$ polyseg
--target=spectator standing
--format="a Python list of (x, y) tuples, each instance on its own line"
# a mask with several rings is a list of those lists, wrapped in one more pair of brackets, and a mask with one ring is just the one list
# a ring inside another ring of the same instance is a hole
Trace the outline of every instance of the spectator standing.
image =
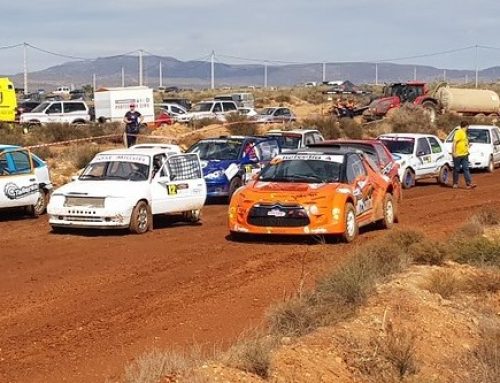
[(465, 179), (467, 189), (471, 189), (476, 187), (476, 185), (472, 183), (472, 179), (469, 167), (469, 143), (467, 131), (468, 127), (468, 123), (466, 121), (462, 121), (459, 128), (456, 131), (453, 138), (452, 154), (454, 166), (453, 171), (453, 188), (458, 188), (459, 176), (459, 172), (462, 171)]
[(140, 112), (136, 111), (136, 106), (133, 102), (130, 106), (130, 109), (125, 115), (123, 120), (126, 125), (125, 131), (126, 145), (128, 147), (135, 145), (137, 139), (137, 135), (140, 130), (140, 125), (143, 121), (143, 117)]

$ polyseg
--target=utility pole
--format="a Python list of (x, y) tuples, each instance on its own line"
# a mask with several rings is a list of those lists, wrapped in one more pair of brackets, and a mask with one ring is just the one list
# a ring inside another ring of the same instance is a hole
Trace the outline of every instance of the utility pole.
[(378, 85), (378, 63), (375, 63), (375, 85)]
[(93, 89), (94, 93), (96, 90), (96, 75), (94, 72), (92, 78)]
[(414, 81), (418, 80), (417, 79), (417, 68), (418, 67), (414, 66), (414, 74), (413, 78), (414, 76)]
[(125, 73), (124, 68), (122, 65), (121, 72), (121, 81), (122, 87), (125, 87)]
[(139, 51), (139, 86), (142, 86), (143, 84), (143, 51), (141, 48)]
[(446, 82), (446, 69), (444, 69), (443, 72), (443, 81)]
[(26, 96), (29, 92), (28, 91), (28, 79), (27, 60), (27, 44), (25, 41), (23, 44), (23, 61), (24, 81), (24, 93)]
[(163, 86), (162, 67), (162, 63), (160, 60), (159, 65), (159, 87), (162, 87)]
[(211, 89), (214, 89), (215, 87), (215, 54), (214, 50), (212, 50), (211, 55)]
[(468, 78), (468, 74), (465, 74), (465, 83), (466, 85), (469, 81)]
[(324, 83), (326, 80), (326, 63), (323, 63), (322, 68), (322, 82)]
[(266, 61), (264, 64), (264, 88), (267, 89), (268, 85), (268, 65)]
[(478, 88), (479, 70), (478, 65), (478, 46), (476, 43), (475, 48), (475, 88)]

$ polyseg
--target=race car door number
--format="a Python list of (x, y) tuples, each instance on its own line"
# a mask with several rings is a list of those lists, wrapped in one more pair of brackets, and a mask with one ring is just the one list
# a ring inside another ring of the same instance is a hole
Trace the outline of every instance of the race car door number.
[(169, 185), (167, 185), (167, 191), (168, 195), (176, 195), (177, 193), (177, 185), (173, 184)]

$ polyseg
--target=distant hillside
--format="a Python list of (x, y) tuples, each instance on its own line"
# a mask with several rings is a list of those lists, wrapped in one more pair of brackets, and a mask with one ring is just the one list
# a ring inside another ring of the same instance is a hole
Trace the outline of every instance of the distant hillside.
[[(69, 62), (29, 74), (30, 87), (45, 87), (49, 90), (54, 86), (74, 84), (77, 88), (84, 84), (91, 84), (95, 72), (98, 85), (114, 86), (121, 85), (122, 66), (125, 73), (125, 81), (127, 85), (136, 85), (138, 81), (138, 58), (134, 56), (111, 56), (89, 61)], [(162, 62), (163, 74), (163, 84), (169, 86), (208, 87), (210, 83), (210, 63), (205, 61), (180, 61), (171, 57), (145, 56), (143, 64), (144, 71), (143, 80), (146, 85), (159, 86), (159, 63)], [(268, 66), (268, 86), (289, 86), (311, 81), (320, 81), (322, 77), (322, 63), (315, 64), (303, 64)], [(243, 65), (215, 63), (216, 86), (231, 85), (247, 85), (262, 86), (264, 82), (264, 65)], [(378, 68), (378, 83), (411, 80), (414, 76), (415, 67), (418, 80), (430, 81), (443, 80), (445, 70), (429, 66), (386, 63), (379, 63)], [(354, 83), (375, 83), (375, 63), (347, 63), (327, 63), (326, 68), (326, 76), (328, 80), (349, 80)], [(457, 82), (473, 81), (475, 73), (469, 70), (446, 70), (446, 81)], [(479, 75), (481, 81), (491, 82), (500, 80), (500, 66), (482, 70)], [(22, 73), (12, 76), (17, 87), (22, 87), (23, 81)]]

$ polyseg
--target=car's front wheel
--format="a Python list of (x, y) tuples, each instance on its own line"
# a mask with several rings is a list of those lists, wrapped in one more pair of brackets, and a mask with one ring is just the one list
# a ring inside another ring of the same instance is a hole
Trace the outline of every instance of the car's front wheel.
[(408, 189), (414, 186), (415, 182), (415, 174), (411, 169), (407, 168), (403, 174), (402, 185), (404, 189)]
[(152, 227), (152, 214), (149, 206), (145, 201), (140, 201), (134, 208), (131, 217), (130, 224), (129, 228), (132, 233), (138, 234), (142, 234), (153, 228)]
[(191, 223), (195, 223), (199, 222), (201, 214), (201, 211), (199, 210), (191, 210), (183, 213), (184, 219), (187, 222)]
[(451, 171), (450, 167), (446, 164), (442, 166), (439, 172), (438, 179), (438, 183), (442, 185), (447, 185), (449, 181)]
[(488, 165), (487, 170), (489, 173), (493, 173), (495, 169), (494, 160), (493, 162), (493, 157), (490, 157), (490, 159)]
[(346, 203), (344, 211), (344, 232), (342, 236), (343, 241), (349, 243), (355, 239), (358, 234), (358, 230), (359, 230), (356, 218), (356, 215), (354, 207), (352, 203)]
[(393, 227), (395, 220), (395, 216), (396, 210), (394, 205), (394, 201), (392, 195), (388, 193), (384, 196), (383, 207), (383, 218), (379, 222), (380, 228), (385, 229), (389, 229)]

